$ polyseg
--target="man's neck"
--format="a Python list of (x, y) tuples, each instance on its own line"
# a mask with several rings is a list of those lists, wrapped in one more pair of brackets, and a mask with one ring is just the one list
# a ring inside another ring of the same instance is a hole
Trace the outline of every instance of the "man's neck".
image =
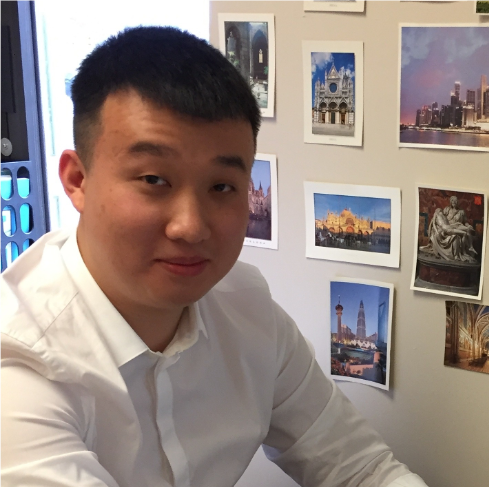
[(151, 350), (155, 352), (163, 352), (172, 341), (176, 333), (184, 309), (179, 309), (163, 311), (159, 310), (136, 309), (132, 308), (130, 312), (123, 306), (119, 306), (115, 303), (113, 303), (116, 308), (123, 317), (148, 347)]

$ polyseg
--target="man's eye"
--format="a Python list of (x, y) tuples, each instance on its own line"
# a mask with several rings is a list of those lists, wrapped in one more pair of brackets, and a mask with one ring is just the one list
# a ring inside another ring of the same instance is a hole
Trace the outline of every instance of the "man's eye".
[(214, 185), (213, 189), (218, 192), (228, 192), (233, 190), (233, 188), (231, 185), (223, 183), (215, 185)]
[(143, 177), (143, 180), (147, 183), (151, 185), (162, 185), (166, 184), (166, 181), (163, 179), (155, 175), (147, 175)]

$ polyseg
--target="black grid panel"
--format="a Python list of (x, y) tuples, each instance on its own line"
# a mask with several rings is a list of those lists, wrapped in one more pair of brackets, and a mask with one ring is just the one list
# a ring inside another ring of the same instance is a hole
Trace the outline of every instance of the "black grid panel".
[[(36, 181), (36, 170), (30, 161), (21, 161), (19, 162), (9, 162), (1, 163), (2, 181), (1, 201), (2, 213), (1, 265), (2, 272), (7, 266), (10, 259), (15, 260), (17, 248), (19, 256), (31, 244), (46, 232), (46, 227), (42, 224), (44, 220), (43, 205), (38, 202), (43, 200), (42, 187), (40, 188)], [(11, 192), (9, 199), (3, 198)], [(9, 181), (11, 175), (11, 184)]]
[[(2, 138), (6, 137), (12, 141), (12, 152), (9, 156), (2, 154), (1, 171), (1, 208), (2, 212), (1, 247), (1, 271), (11, 262), (49, 229), (49, 223), (47, 211), (47, 193), (42, 131), (40, 116), (39, 83), (33, 2), (2, 2), (2, 24), (8, 25), (11, 39), (11, 64), (5, 63), (5, 67), (11, 70), (13, 91), (8, 95), (15, 98), (15, 111), (11, 113), (2, 112)], [(2, 44), (2, 56), (6, 55)], [(4, 65), (2, 61), (2, 80)]]

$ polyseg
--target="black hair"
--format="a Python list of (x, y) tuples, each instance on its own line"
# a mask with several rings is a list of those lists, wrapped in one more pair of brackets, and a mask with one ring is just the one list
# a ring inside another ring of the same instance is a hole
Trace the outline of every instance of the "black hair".
[(205, 41), (191, 34), (172, 27), (150, 26), (125, 29), (96, 47), (82, 62), (71, 86), (71, 92), (74, 109), (74, 135), (75, 147), (85, 165), (89, 163), (96, 130), (100, 127), (100, 111), (107, 97), (111, 94), (132, 88), (145, 99), (160, 107), (168, 108), (178, 113), (209, 121), (218, 121), (226, 119), (238, 119), (250, 122), (256, 146), (256, 140), (261, 121), (260, 110), (248, 84), (236, 68), (215, 48)]

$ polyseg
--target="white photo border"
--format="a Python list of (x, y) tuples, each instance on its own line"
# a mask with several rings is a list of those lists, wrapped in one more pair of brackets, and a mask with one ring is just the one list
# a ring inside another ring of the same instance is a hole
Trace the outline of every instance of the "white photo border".
[(277, 162), (276, 155), (271, 154), (257, 153), (253, 160), (268, 161), (270, 165), (271, 190), (272, 194), (271, 201), (271, 240), (260, 239), (248, 237), (245, 237), (244, 244), (246, 246), (250, 246), (278, 250), (278, 196), (277, 191), (278, 187), (277, 168)]
[(429, 23), (425, 24), (407, 23), (399, 23), (399, 33), (398, 68), (398, 98), (397, 122), (396, 126), (397, 134), (397, 144), (399, 148), (437, 149), (468, 151), (485, 152), (489, 152), (489, 147), (464, 146), (440, 144), (430, 144), (408, 143), (400, 141), (401, 106), (401, 88), (402, 66), (402, 31), (403, 27), (425, 27), (429, 28), (442, 27), (476, 27), (489, 28), (489, 25), (473, 23), (447, 24), (435, 24)]
[(327, 11), (350, 12), (364, 12), (365, 8), (365, 0), (357, 0), (353, 2), (343, 2), (325, 1), (304, 1), (304, 11)]
[[(356, 185), (304, 181), (306, 220), (306, 257), (320, 259), (388, 267), (399, 268), (400, 264), (400, 241), (401, 219), (401, 193), (400, 188)], [(391, 238), (389, 254), (325, 247), (315, 246), (315, 220), (314, 193), (363, 197), (382, 198), (391, 200)]]
[[(334, 282), (346, 282), (356, 284), (360, 284), (385, 288), (389, 290), (388, 330), (387, 350), (387, 363), (385, 384), (376, 383), (372, 381), (344, 376), (333, 375), (331, 372), (331, 354), (330, 352), (329, 369), (329, 374), (331, 379), (341, 381), (355, 382), (388, 391), (390, 388), (390, 371), (392, 358), (391, 357), (392, 318), (393, 317), (394, 299), (394, 284), (379, 281), (353, 278), (346, 278), (337, 277), (330, 280), (330, 299), (329, 318), (331, 315), (331, 308), (334, 304), (331, 300), (331, 284)], [(330, 319), (330, 336), (331, 338), (332, 328), (333, 325)]]
[(224, 55), (226, 55), (225, 22), (253, 22), (268, 23), (269, 70), (268, 77), (268, 103), (267, 108), (261, 108), (261, 114), (263, 118), (274, 118), (275, 92), (275, 18), (274, 14), (260, 13), (252, 13), (248, 14), (242, 13), (218, 13), (219, 33), (219, 48)]
[[(424, 184), (417, 183), (415, 187), (416, 210), (415, 227), (413, 264), (410, 285), (410, 290), (460, 298), (466, 298), (475, 300), (481, 300), (482, 296), (484, 272), (485, 252), (487, 244), (487, 216), (488, 194), (482, 190), (461, 188)], [(484, 223), (481, 262), (481, 268), (479, 286), (479, 291), (477, 295), (472, 295), (452, 292), (443, 290), (431, 289), (415, 286), (418, 248), (419, 214), (419, 188), (459, 192), (460, 193), (472, 193), (476, 195), (483, 195), (484, 203), (484, 214), (483, 221)]]
[[(302, 41), (303, 57), (303, 78), (304, 100), (304, 142), (308, 143), (351, 146), (363, 146), (363, 55), (364, 45), (363, 41)], [(351, 53), (355, 55), (355, 127), (354, 136), (337, 136), (317, 134), (312, 134), (311, 103), (312, 94), (311, 71), (311, 54), (314, 52), (341, 53)]]

